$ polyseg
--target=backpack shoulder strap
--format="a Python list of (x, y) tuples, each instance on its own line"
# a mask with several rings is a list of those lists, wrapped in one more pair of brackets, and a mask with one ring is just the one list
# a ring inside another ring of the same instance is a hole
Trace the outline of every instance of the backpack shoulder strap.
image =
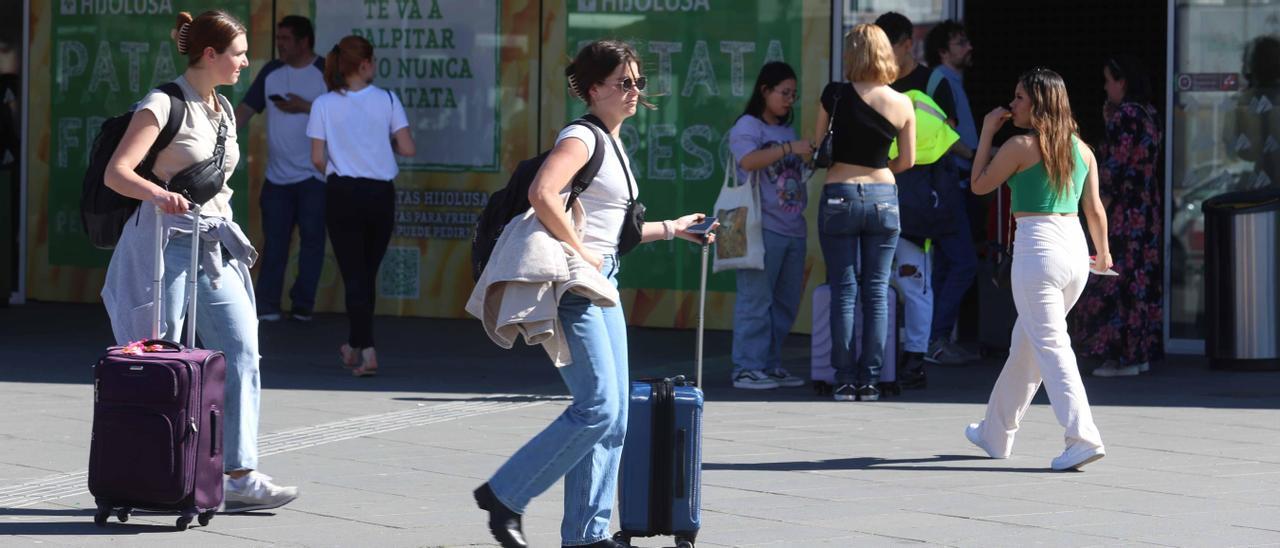
[(603, 162), (605, 145), (602, 133), (589, 122), (579, 118), (570, 124), (582, 126), (588, 128), (595, 137), (595, 146), (591, 156), (583, 168), (576, 173), (571, 183), (570, 197), (566, 204), (566, 212), (570, 209), (579, 196), (588, 188), (599, 171)]
[(186, 102), (184, 94), (180, 87), (175, 82), (168, 82), (156, 88), (170, 96), (171, 106), (168, 119), (162, 128), (152, 148), (152, 152), (158, 152), (170, 144), (179, 130), (186, 114)]
[(927, 95), (933, 96), (935, 92), (945, 77), (940, 70), (935, 68), (931, 71), (926, 91)]

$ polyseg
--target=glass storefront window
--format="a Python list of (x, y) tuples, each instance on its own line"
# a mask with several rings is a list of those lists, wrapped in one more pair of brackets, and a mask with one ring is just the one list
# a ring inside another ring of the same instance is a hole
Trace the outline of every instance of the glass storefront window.
[(23, 8), (22, 2), (10, 2), (0, 9), (0, 307), (10, 302), (11, 293), (19, 288), (21, 247), (19, 242), (21, 214), (20, 209), (20, 176), (22, 152), (21, 125), (23, 108), (22, 104), (23, 56), (24, 49)]
[(1172, 110), (1169, 239), (1169, 339), (1202, 340), (1205, 332), (1204, 275), (1204, 224), (1200, 205), (1208, 198), (1230, 191), (1280, 184), (1280, 93), (1280, 0), (1181, 0), (1176, 3)]

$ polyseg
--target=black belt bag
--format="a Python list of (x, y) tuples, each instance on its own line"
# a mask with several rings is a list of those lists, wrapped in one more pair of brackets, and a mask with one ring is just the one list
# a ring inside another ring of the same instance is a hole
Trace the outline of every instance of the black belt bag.
[(618, 250), (618, 255), (624, 255), (641, 243), (642, 233), (645, 222), (645, 206), (633, 197), (629, 201), (619, 239)]
[(199, 205), (203, 205), (216, 196), (222, 189), (225, 184), (225, 144), (228, 128), (224, 118), (219, 125), (217, 139), (212, 157), (188, 166), (173, 176), (165, 186), (167, 190), (180, 194), (193, 203)]

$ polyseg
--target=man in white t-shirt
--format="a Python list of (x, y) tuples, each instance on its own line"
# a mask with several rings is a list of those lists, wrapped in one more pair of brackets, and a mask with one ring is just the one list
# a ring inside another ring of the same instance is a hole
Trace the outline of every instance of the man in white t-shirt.
[(324, 59), (314, 53), (314, 32), (311, 21), (302, 16), (290, 15), (283, 18), (277, 26), (275, 41), (279, 58), (268, 63), (257, 76), (235, 113), (242, 133), (250, 118), (265, 109), (267, 115), (268, 161), (261, 199), (265, 243), (256, 291), (259, 320), (273, 321), (281, 319), (281, 299), (293, 230), (296, 225), (299, 231), (298, 274), (290, 292), (292, 318), (305, 321), (311, 319), (325, 251), (325, 191), (323, 175), (316, 171), (310, 160), (310, 141), (305, 134), (312, 101), (327, 91), (323, 75)]

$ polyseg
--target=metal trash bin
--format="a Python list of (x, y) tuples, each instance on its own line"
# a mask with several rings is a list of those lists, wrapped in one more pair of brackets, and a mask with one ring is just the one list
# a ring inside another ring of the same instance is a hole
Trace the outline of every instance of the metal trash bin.
[(1202, 207), (1205, 229), (1205, 269), (1204, 284), (1207, 326), (1206, 351), (1212, 369), (1280, 370), (1280, 292), (1277, 287), (1280, 275), (1280, 188), (1269, 188), (1227, 193), (1206, 200)]

